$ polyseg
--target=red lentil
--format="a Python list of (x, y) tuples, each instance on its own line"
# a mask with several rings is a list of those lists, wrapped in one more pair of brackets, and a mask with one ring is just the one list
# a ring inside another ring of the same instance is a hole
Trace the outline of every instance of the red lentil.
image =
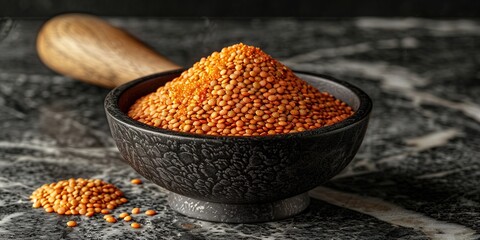
[(140, 208), (133, 208), (131, 211), (132, 214), (139, 214), (140, 212)]
[(134, 221), (131, 225), (132, 228), (136, 228), (137, 229), (141, 227), (141, 225), (139, 223), (135, 222)]
[(148, 210), (144, 213), (148, 216), (152, 216), (156, 215), (156, 211), (154, 210)]
[(68, 227), (73, 227), (77, 226), (77, 225), (76, 221), (68, 221), (67, 224)]
[(240, 43), (223, 49), (219, 52), (214, 52), (208, 58), (203, 58), (175, 79), (161, 87), (151, 94), (141, 97), (130, 109), (128, 114), (131, 118), (152, 126), (178, 131), (201, 134), (235, 136), (252, 136), (298, 132), (330, 125), (343, 120), (353, 114), (353, 109), (327, 92), (321, 92), (296, 76), (291, 70), (256, 47), (248, 46)]
[(123, 196), (123, 193), (113, 185), (97, 179), (85, 179), (81, 178), (64, 180), (55, 183), (45, 184), (34, 191), (30, 197), (34, 208), (43, 207), (47, 213), (55, 212), (60, 215), (83, 215), (90, 217), (97, 213), (107, 214), (119, 205), (127, 201)]
[(131, 182), (132, 184), (136, 184), (137, 185), (142, 183), (142, 180), (140, 179), (132, 179)]
[(126, 212), (124, 212), (120, 214), (119, 217), (120, 218), (124, 219), (126, 217), (130, 215)]
[(106, 220), (106, 221), (110, 223), (115, 223), (118, 221), (113, 217), (109, 217), (104, 219)]

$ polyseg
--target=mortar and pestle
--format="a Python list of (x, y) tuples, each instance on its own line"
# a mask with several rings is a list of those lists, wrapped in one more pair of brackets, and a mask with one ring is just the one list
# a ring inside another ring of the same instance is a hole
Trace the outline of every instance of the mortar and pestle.
[(93, 84), (113, 89), (106, 97), (104, 106), (112, 135), (121, 154), (126, 162), (141, 175), (169, 191), (168, 202), (173, 209), (187, 216), (210, 221), (236, 223), (247, 223), (279, 220), (300, 213), (308, 207), (310, 200), (307, 192), (338, 174), (354, 157), (360, 146), (366, 131), (372, 106), (371, 100), (366, 93), (351, 84), (326, 76), (302, 72), (294, 72), (301, 78), (322, 91), (327, 91), (353, 108), (355, 112), (351, 117), (333, 125), (302, 132), (276, 135), (244, 137), (191, 134), (153, 127), (131, 119), (126, 114), (129, 108), (138, 98), (154, 91), (159, 87), (180, 75), (182, 69), (129, 34), (96, 17), (82, 14), (65, 14), (51, 19), (40, 30), (37, 41), (38, 54), (45, 64), (58, 73)]

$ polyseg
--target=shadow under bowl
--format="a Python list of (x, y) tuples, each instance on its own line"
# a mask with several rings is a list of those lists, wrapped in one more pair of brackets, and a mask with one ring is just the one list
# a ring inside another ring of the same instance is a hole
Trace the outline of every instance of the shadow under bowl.
[(174, 71), (149, 76), (127, 83), (112, 90), (105, 99), (105, 108), (112, 135), (120, 152), (124, 158), (136, 171), (147, 179), (170, 191), (168, 198), (169, 205), (175, 210), (188, 216), (211, 221), (240, 223), (270, 221), (289, 217), (303, 211), (310, 202), (307, 192), (338, 174), (354, 157), (360, 146), (366, 131), (372, 106), (371, 100), (366, 93), (351, 84), (326, 76), (300, 72), (294, 72), (298, 76), (320, 90), (328, 92), (352, 107), (355, 112), (351, 117), (333, 125), (303, 132), (255, 137), (215, 136), (177, 132), (150, 126), (129, 118), (126, 113), (132, 104), (141, 97), (152, 92), (169, 81), (180, 75), (181, 71)]

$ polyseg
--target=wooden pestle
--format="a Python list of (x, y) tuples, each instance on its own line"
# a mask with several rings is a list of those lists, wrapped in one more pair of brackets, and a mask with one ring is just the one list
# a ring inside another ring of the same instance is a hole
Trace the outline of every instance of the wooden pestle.
[(95, 16), (84, 14), (63, 14), (55, 17), (46, 22), (39, 32), (37, 39), (37, 48), (38, 54), (43, 63), (53, 70), (61, 74), (93, 84), (109, 88), (115, 87), (140, 77), (155, 73), (179, 69), (182, 68), (170, 61), (128, 33), (114, 26)]

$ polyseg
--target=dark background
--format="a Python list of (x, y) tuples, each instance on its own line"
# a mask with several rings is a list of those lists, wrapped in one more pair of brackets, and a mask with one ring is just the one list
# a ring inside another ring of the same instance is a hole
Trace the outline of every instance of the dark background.
[(165, 1), (159, 0), (0, 0), (0, 17), (49, 17), (66, 12), (83, 12), (106, 16), (131, 16), (154, 17), (301, 17), (347, 17), (368, 16), (391, 17), (425, 17), (429, 18), (480, 17), (480, 1), (476, 0), (365, 0), (308, 1), (296, 0), (238, 0), (234, 1), (222, 0), (203, 1), (197, 0), (189, 0), (179, 1), (169, 0)]

